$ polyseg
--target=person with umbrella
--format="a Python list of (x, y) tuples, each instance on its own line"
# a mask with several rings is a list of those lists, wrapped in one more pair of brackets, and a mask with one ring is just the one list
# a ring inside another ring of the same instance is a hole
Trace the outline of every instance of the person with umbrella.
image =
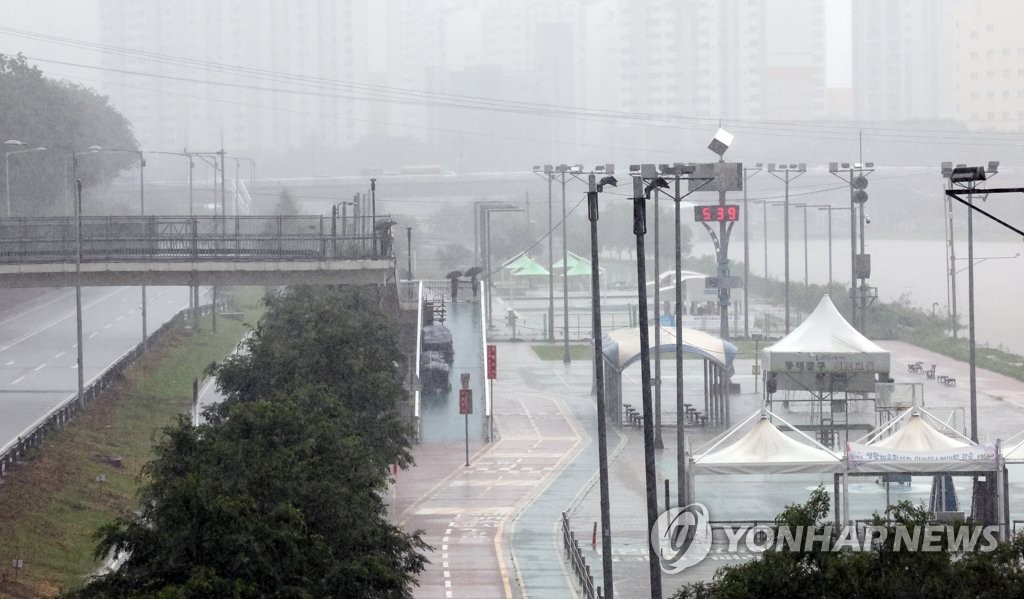
[(463, 274), (463, 276), (467, 276), (471, 278), (472, 291), (475, 299), (478, 294), (478, 290), (477, 279), (478, 275), (484, 271), (484, 268), (481, 266), (475, 266), (466, 270)]
[(463, 272), (458, 270), (454, 270), (447, 273), (445, 277), (451, 279), (451, 297), (453, 303), (457, 301), (458, 286), (458, 282), (459, 278), (463, 276)]
[(387, 257), (391, 254), (392, 248), (392, 238), (393, 240), (391, 229), (397, 223), (394, 220), (389, 219), (379, 222), (374, 225), (376, 231), (380, 238), (380, 255), (383, 257)]

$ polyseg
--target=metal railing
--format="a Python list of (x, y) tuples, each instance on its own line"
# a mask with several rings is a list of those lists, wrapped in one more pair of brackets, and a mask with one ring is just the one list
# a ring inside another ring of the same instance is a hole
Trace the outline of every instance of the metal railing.
[[(69, 422), (85, 406), (79, 404), (77, 393), (71, 395), (48, 413), (38, 419), (27, 427), (14, 439), (0, 447), (0, 477), (6, 474), (9, 467), (18, 460), (26, 456), (30, 449), (40, 444), (46, 435)], [(115, 363), (92, 379), (83, 389), (83, 401), (86, 405), (117, 382), (123, 379), (124, 371), (144, 354), (144, 344), (141, 342), (123, 354)], [(175, 324), (191, 315), (191, 309), (185, 308), (153, 332), (149, 338), (150, 342), (158, 340)], [(211, 305), (198, 306), (201, 314), (209, 313), (213, 309)]]
[[(108, 217), (82, 217), (81, 222), (81, 239), (82, 262), (118, 262), (152, 260), (169, 261), (185, 261), (322, 260), (326, 259), (359, 260), (392, 258), (394, 245), (387, 216), (378, 216), (376, 233), (370, 217), (278, 216), (192, 216), (114, 216)], [(76, 261), (78, 250), (78, 219), (73, 217), (0, 219), (0, 263), (67, 263)]]
[(561, 513), (561, 528), (564, 551), (567, 559), (576, 578), (576, 582), (580, 587), (584, 597), (588, 599), (598, 599), (603, 597), (602, 589), (596, 586), (585, 557), (579, 546), (579, 541), (575, 538), (575, 534), (571, 529), (566, 512)]

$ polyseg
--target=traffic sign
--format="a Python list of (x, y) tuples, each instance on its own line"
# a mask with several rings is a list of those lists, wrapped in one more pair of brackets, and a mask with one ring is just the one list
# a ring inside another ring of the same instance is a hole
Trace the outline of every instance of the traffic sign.
[(496, 379), (497, 367), (497, 356), (496, 345), (492, 344), (487, 344), (487, 379)]
[(743, 288), (743, 279), (739, 276), (717, 276), (715, 277), (705, 277), (705, 290), (714, 289), (720, 289)]
[(473, 413), (472, 389), (461, 389), (459, 393), (459, 413), (462, 415), (468, 415)]

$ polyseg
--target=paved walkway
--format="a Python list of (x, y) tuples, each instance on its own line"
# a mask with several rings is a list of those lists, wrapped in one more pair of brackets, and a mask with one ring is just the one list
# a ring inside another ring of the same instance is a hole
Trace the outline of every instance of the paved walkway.
[[(499, 377), (494, 386), (497, 440), (489, 445), (470, 434), (470, 468), (465, 467), (465, 443), (446, 434), (434, 441), (425, 433), (425, 442), (413, 448), (418, 466), (399, 475), (390, 495), (393, 518), (410, 529), (424, 529), (426, 541), (435, 547), (428, 570), (422, 575), (416, 597), (577, 597), (561, 552), (558, 524), (561, 511), (569, 511), (578, 537), (587, 541), (599, 514), (596, 484), (596, 427), (589, 360), (570, 364), (538, 360), (528, 343), (499, 342)], [(649, 597), (643, 469), (643, 443), (639, 428), (609, 429), (611, 492), (616, 592), (619, 597)], [(830, 477), (766, 477), (702, 477), (698, 482), (698, 500), (714, 507), (713, 519), (770, 519), (787, 503), (803, 501), (814, 487)], [(892, 355), (895, 381), (922, 383), (926, 408), (968, 430), (968, 365), (900, 342), (879, 342)], [(982, 440), (1006, 439), (1024, 429), (1024, 383), (980, 369), (978, 375), (979, 421)], [(720, 565), (750, 559), (754, 555), (714, 552), (703, 564), (662, 580), (666, 597), (684, 582), (710, 578)], [(754, 393), (749, 357), (737, 361), (735, 381), (741, 383), (742, 393), (732, 397), (734, 422), (749, 414), (759, 405), (760, 395)], [(851, 489), (852, 504), (867, 512), (884, 508), (884, 489), (868, 482)], [(673, 492), (675, 467), (674, 428), (665, 428), (667, 449), (657, 452), (658, 480), (671, 479)], [(1024, 467), (1011, 467), (1011, 512), (1024, 517)], [(937, 365), (938, 374), (957, 378), (953, 388), (908, 372), (905, 365), (918, 361)], [(674, 370), (666, 360), (663, 377), (664, 422), (674, 422)], [(931, 486), (923, 479), (893, 492), (892, 500), (907, 499), (916, 502), (926, 498)], [(700, 395), (700, 362), (688, 361), (686, 393)], [(639, 398), (639, 368), (624, 373), (625, 395)], [(697, 449), (711, 439), (714, 432), (688, 428), (688, 443)], [(601, 578), (600, 550), (583, 543), (596, 580)], [(969, 484), (957, 483), (961, 504), (970, 506)], [(663, 488), (659, 482), (659, 505), (664, 504)], [(790, 420), (800, 420), (800, 414), (783, 413)]]

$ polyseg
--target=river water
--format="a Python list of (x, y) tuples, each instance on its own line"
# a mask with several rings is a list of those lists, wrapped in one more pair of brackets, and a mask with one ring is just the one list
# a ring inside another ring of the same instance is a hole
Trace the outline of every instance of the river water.
[[(978, 344), (1002, 348), (1024, 355), (1024, 254), (1024, 243), (979, 241), (974, 242), (976, 333)], [(906, 297), (912, 305), (944, 315), (949, 310), (946, 244), (944, 240), (868, 240), (864, 251), (871, 255), (870, 285), (877, 287), (880, 300), (890, 302)], [(826, 284), (829, 278), (829, 245), (827, 239), (812, 239), (807, 242), (807, 276), (810, 284)], [(968, 320), (968, 280), (966, 243), (959, 239), (956, 245), (957, 267), (957, 309), (964, 336)], [(849, 288), (851, 274), (849, 237), (833, 239), (833, 280)], [(798, 233), (790, 239), (790, 281), (801, 285), (804, 281), (804, 241)], [(784, 275), (784, 242), (768, 241), (768, 276), (781, 280)], [(750, 250), (751, 271), (754, 276), (764, 276), (764, 241), (752, 239)], [(713, 254), (713, 248), (706, 236), (696, 234), (693, 256)], [(730, 253), (734, 264), (743, 259), (742, 237), (735, 237), (735, 231)]]

